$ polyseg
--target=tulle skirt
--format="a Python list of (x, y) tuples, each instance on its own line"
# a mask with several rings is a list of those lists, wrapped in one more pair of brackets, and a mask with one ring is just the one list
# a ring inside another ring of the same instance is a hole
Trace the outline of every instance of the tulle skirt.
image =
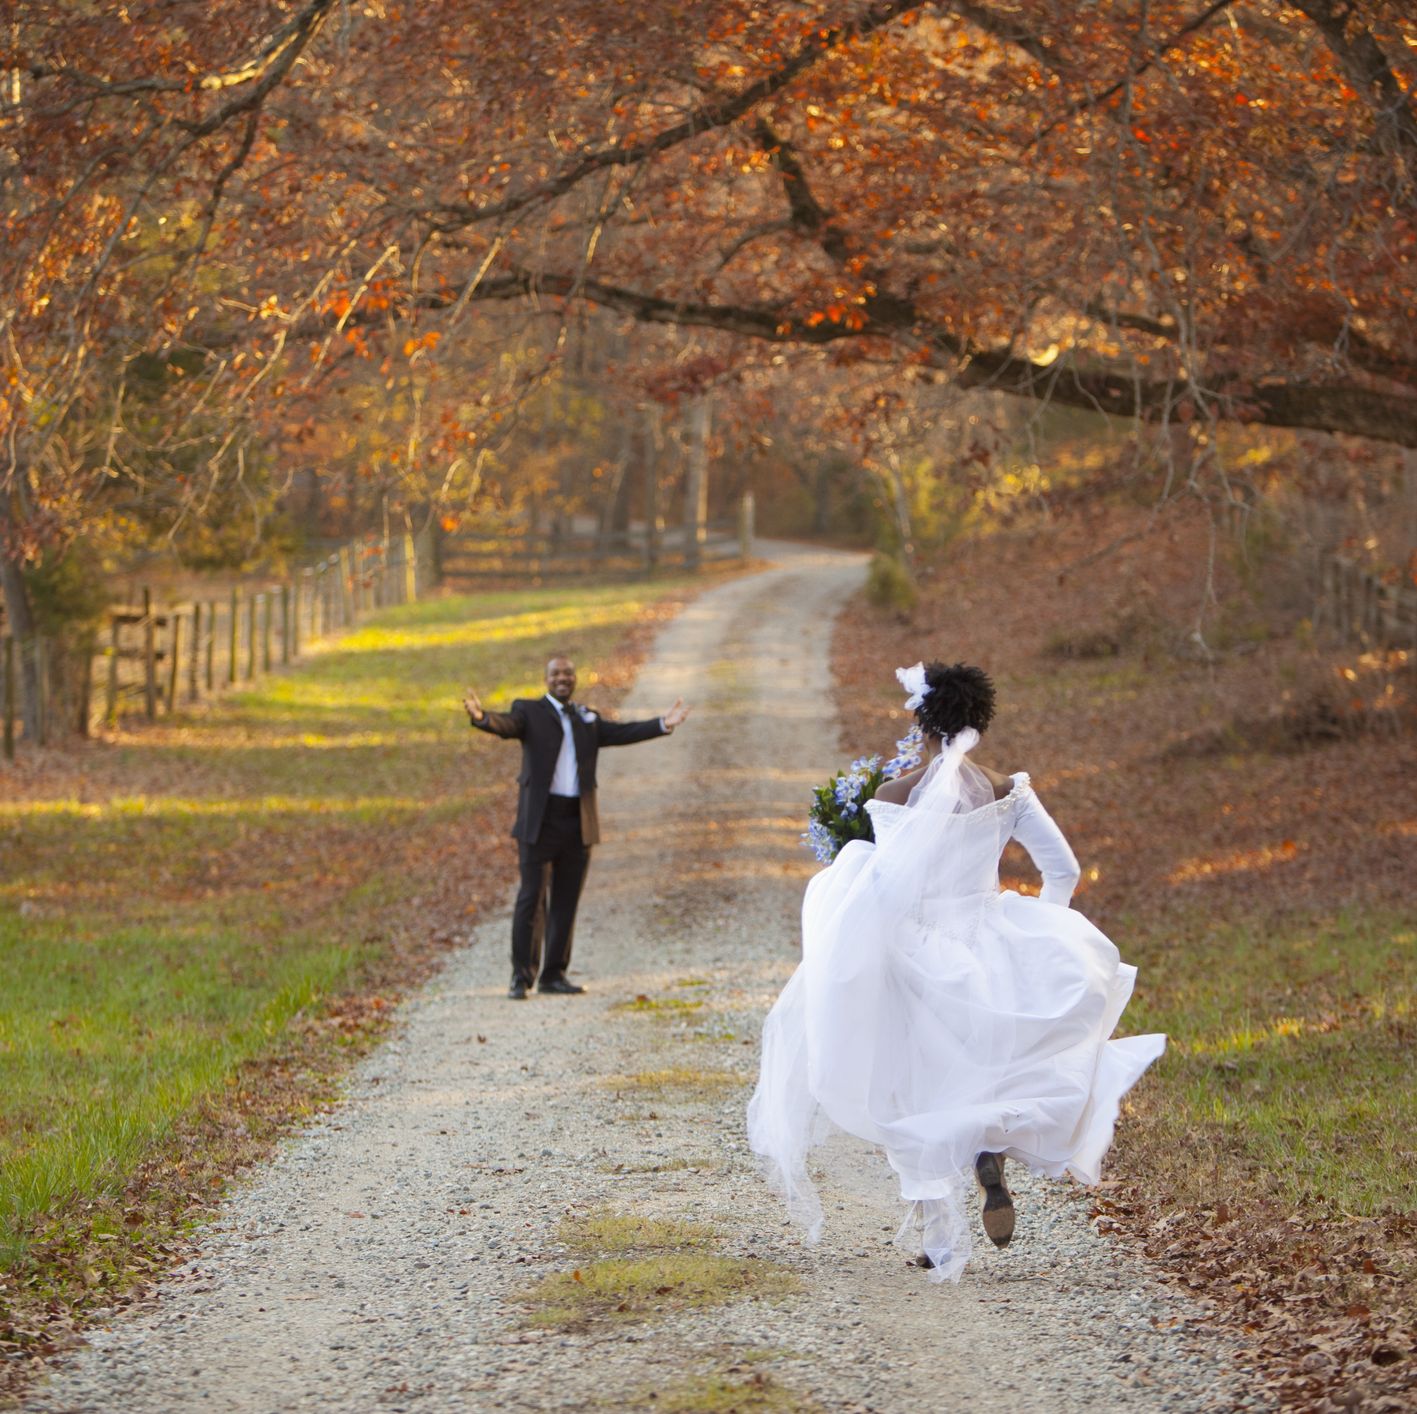
[(750, 1144), (813, 1242), (824, 1225), (821, 1204), (807, 1170), (808, 1150), (838, 1129), (883, 1149), (911, 1209), (897, 1241), (933, 1259), (932, 1280), (957, 1280), (972, 1251), (973, 1163), (979, 1152), (999, 1152), (1044, 1175), (1097, 1182), (1124, 1094), (1165, 1047), (1162, 1035), (1109, 1039), (1131, 994), (1136, 973), (1101, 932), (1076, 911), (1012, 892), (986, 892), (900, 913), (871, 867), (872, 845), (851, 844), (809, 885), (803, 908), (803, 960), (764, 1022), (760, 1078), (747, 1113)]

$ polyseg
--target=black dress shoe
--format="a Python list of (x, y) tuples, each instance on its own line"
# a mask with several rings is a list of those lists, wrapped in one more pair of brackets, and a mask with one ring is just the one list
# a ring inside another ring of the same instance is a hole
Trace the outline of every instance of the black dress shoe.
[(537, 988), (538, 992), (567, 995), (584, 994), (585, 988), (571, 982), (562, 976), (544, 980), (539, 983)]
[(527, 998), (528, 994), (527, 982), (520, 978), (514, 978), (509, 987), (507, 996), (511, 999), (521, 1000)]
[(985, 1152), (978, 1155), (975, 1164), (976, 1175), (985, 1196), (982, 1213), (982, 1222), (986, 1233), (995, 1246), (1002, 1248), (1010, 1243), (1015, 1227), (1015, 1212), (1011, 1195), (1004, 1182), (1004, 1160), (1001, 1154)]

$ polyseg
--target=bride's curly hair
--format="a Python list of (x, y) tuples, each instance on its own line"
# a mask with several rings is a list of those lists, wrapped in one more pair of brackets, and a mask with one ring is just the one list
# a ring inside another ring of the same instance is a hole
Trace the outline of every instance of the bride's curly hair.
[(995, 685), (982, 669), (961, 663), (948, 666), (939, 662), (931, 662), (926, 665), (926, 680), (929, 690), (915, 714), (922, 731), (947, 741), (960, 731), (972, 727), (982, 735), (995, 715)]

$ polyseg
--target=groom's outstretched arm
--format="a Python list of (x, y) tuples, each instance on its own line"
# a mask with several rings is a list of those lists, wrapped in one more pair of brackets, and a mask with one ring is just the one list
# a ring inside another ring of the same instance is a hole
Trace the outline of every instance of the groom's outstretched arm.
[(526, 721), (519, 702), (515, 702), (510, 713), (493, 712), (484, 708), (476, 691), (469, 687), (465, 692), (463, 705), (474, 728), (505, 738), (522, 739), (525, 734)]
[(669, 734), (688, 717), (690, 709), (679, 698), (662, 717), (637, 722), (621, 723), (607, 721), (603, 718), (597, 718), (597, 728), (599, 744), (605, 746), (615, 746), (629, 744)]

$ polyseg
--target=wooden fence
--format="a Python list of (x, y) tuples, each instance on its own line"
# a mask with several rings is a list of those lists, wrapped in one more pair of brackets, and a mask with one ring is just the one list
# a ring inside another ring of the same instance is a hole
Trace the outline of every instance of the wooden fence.
[[(136, 604), (112, 606), (92, 652), (77, 655), (42, 637), (28, 642), (39, 690), (37, 745), (133, 714), (152, 720), (296, 661), (308, 643), (347, 630), (371, 610), (416, 599), (440, 579), (515, 579), (522, 582), (587, 574), (638, 574), (694, 568), (710, 560), (750, 555), (754, 532), (752, 496), (746, 496), (733, 519), (665, 531), (641, 527), (614, 537), (453, 537), (440, 541), (431, 528), (414, 535), (352, 541), (281, 581), (245, 585), (177, 603), (159, 603), (148, 590)], [(0, 753), (13, 760), (19, 728), (22, 645), (0, 630)]]
[(1367, 645), (1417, 650), (1417, 588), (1398, 579), (1386, 580), (1349, 558), (1335, 555), (1325, 561), (1316, 627), (1333, 632), (1342, 639)]
[[(145, 589), (141, 604), (113, 606), (93, 652), (65, 662), (53, 641), (37, 637), (28, 643), (39, 687), (38, 745), (73, 731), (86, 735), (97, 721), (112, 722), (132, 711), (152, 720), (297, 660), (308, 643), (345, 631), (372, 610), (418, 599), (437, 581), (437, 553), (431, 531), (351, 542), (281, 581), (236, 587), (220, 596), (159, 605)], [(20, 691), (21, 645), (8, 634), (0, 635), (0, 747), (5, 759), (14, 759)]]
[(445, 538), (440, 547), (440, 568), (444, 577), (451, 580), (515, 579), (532, 582), (549, 579), (608, 574), (637, 575), (676, 570), (693, 570), (708, 561), (750, 556), (755, 532), (752, 494), (743, 497), (737, 515), (692, 527), (654, 528), (642, 525), (608, 535), (579, 533), (491, 535), (466, 532)]

